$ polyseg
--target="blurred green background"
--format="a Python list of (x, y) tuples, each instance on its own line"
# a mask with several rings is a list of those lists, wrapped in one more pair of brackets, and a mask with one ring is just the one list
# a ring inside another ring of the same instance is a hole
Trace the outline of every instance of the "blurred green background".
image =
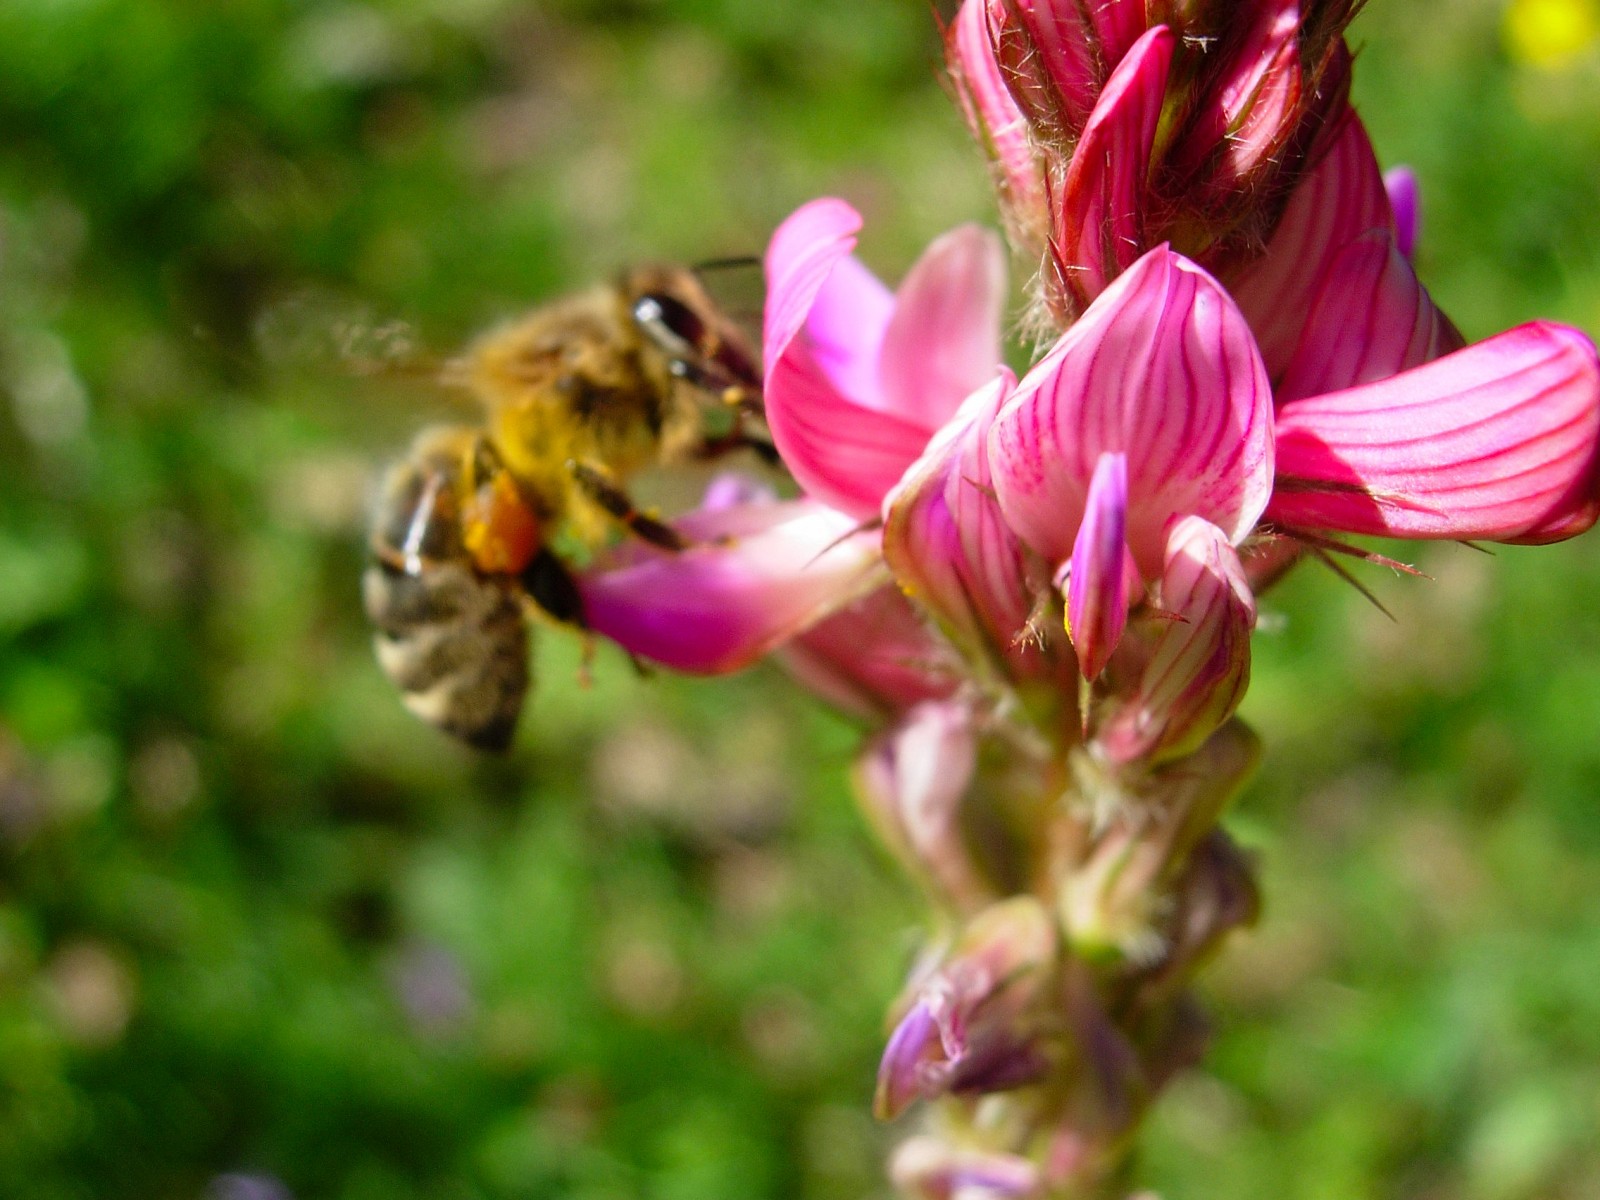
[[(817, 193), (845, 194), (868, 214), (864, 255), (890, 279), (942, 228), (991, 215), (984, 172), (937, 80), (934, 23), (921, 0), (640, 0), (533, 4), (491, 0), (5, 0), (0, 28), (0, 1196), (25, 1200), (881, 1197), (880, 1158), (892, 1135), (865, 1116), (886, 1005), (917, 937), (917, 903), (859, 826), (842, 778), (856, 733), (762, 670), (731, 681), (645, 680), (603, 653), (592, 688), (579, 687), (576, 648), (545, 638), (540, 692), (509, 762), (472, 758), (406, 717), (370, 658), (357, 595), (365, 498), (374, 469), (450, 405), (403, 369), (500, 316), (634, 260), (755, 253), (783, 214)], [(1587, 540), (1551, 549), (1426, 552), (1430, 582), (1365, 572), (1396, 621), (1314, 568), (1269, 597), (1248, 713), (1270, 749), (1232, 823), (1263, 863), (1266, 915), (1210, 972), (1219, 1036), (1207, 1069), (1180, 1083), (1154, 1122), (1140, 1177), (1172, 1199), (1600, 1197), (1600, 552)], [(1425, 187), (1424, 277), (1470, 337), (1544, 314), (1600, 331), (1600, 14), (1592, 0), (1375, 0), (1356, 25), (1358, 99), (1384, 161), (1414, 163)]]

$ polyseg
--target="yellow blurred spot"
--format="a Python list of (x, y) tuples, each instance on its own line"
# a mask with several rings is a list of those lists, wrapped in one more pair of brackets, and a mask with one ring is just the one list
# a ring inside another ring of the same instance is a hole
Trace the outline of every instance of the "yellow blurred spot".
[(1511, 0), (1505, 13), (1505, 36), (1509, 52), (1519, 63), (1547, 69), (1562, 68), (1597, 43), (1600, 38), (1600, 19), (1595, 0)]

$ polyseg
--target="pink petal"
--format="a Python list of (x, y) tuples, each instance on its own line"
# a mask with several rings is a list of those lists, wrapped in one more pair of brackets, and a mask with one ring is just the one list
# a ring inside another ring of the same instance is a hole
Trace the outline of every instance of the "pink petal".
[(1300, 341), (1311, 304), (1334, 258), (1351, 242), (1371, 229), (1392, 229), (1392, 220), (1376, 160), (1361, 121), (1350, 111), (1333, 137), (1326, 155), (1296, 188), (1264, 255), (1234, 275), (1229, 287), (1256, 335), (1262, 355), (1273, 378), (1281, 376)]
[(1204, 515), (1237, 542), (1251, 529), (1270, 495), (1273, 465), (1272, 407), (1266, 375), (1243, 315), (1207, 273), (1163, 246), (1151, 251), (1110, 287), (1027, 375), (995, 420), (989, 448), (994, 488), (1012, 529), (1050, 563), (1063, 564), (1072, 552), (1092, 473), (1103, 452), (1126, 453), (1128, 478), (1127, 543), (1145, 579), (1160, 576), (1167, 524), (1175, 515)]
[(1095, 743), (1111, 762), (1126, 763), (1138, 760), (1153, 762), (1193, 753), (1230, 717), (1243, 697), (1249, 681), (1249, 637), (1255, 622), (1255, 605), (1239, 559), (1223, 532), (1201, 518), (1190, 517), (1176, 523), (1169, 539), (1158, 601), (1166, 623), (1132, 693), (1118, 698), (1116, 711), (1096, 733)]
[(797, 338), (783, 358), (768, 368), (764, 408), (773, 439), (786, 467), (808, 495), (861, 521), (875, 519), (885, 496), (924, 448), (933, 430), (925, 425), (897, 415), (863, 407), (844, 397), (829, 384), (803, 344)]
[(1275, 156), (1295, 132), (1302, 85), (1300, 54), (1301, 13), (1295, 0), (1273, 0), (1242, 13), (1237, 20), (1244, 28), (1212, 90), (1208, 94), (1178, 157), (1187, 169), (1197, 170), (1221, 148), (1220, 160), (1213, 169), (1225, 184), (1234, 186), (1265, 160)]
[(799, 209), (776, 231), (767, 255), (768, 298), (764, 325), (766, 364), (764, 406), (774, 442), (796, 481), (813, 497), (863, 520), (875, 514), (885, 493), (920, 452), (930, 432), (926, 426), (884, 411), (878, 380), (879, 358), (893, 303), (883, 287), (850, 256), (861, 218), (841, 200), (818, 200)]
[(1389, 379), (1287, 404), (1278, 417), (1279, 485), (1266, 516), (1284, 526), (1402, 537), (1544, 542), (1571, 536), (1591, 526), (1596, 516), (1596, 440), (1600, 435), (1600, 367), (1593, 344), (1579, 330), (1535, 321)]
[(817, 292), (801, 335), (816, 363), (839, 393), (868, 409), (886, 408), (879, 380), (879, 363), (883, 341), (892, 319), (896, 302), (884, 284), (852, 254), (838, 259)]
[(973, 394), (951, 422), (940, 431), (885, 502), (884, 555), (901, 586), (940, 619), (969, 651), (1003, 658), (1011, 654), (1032, 606), (1026, 591), (1020, 545), (1004, 521), (990, 487), (986, 442), (992, 421), (1016, 381), (1004, 371), (993, 384)]
[(894, 314), (883, 337), (879, 376), (886, 409), (932, 429), (945, 423), (969, 394), (994, 378), (1002, 360), (1000, 334), (1006, 287), (1005, 252), (997, 235), (972, 224), (950, 231), (934, 241), (913, 266), (896, 293)]
[(935, 634), (894, 584), (888, 584), (837, 611), (789, 642), (781, 651), (783, 666), (811, 691), (850, 714), (869, 719), (889, 718), (923, 701), (945, 698), (958, 686), (961, 676), (951, 647)]
[(1262, 164), (1278, 156), (1296, 131), (1303, 80), (1300, 61), (1300, 6), (1293, 0), (1262, 8), (1252, 40), (1241, 57), (1244, 69), (1231, 78), (1219, 101), (1229, 123), (1224, 138), (1223, 173), (1234, 179), (1243, 179)]
[(1072, 300), (1071, 309), (1081, 308), (1144, 252), (1145, 185), (1176, 39), (1170, 28), (1158, 25), (1143, 35), (1113, 72), (1097, 102), (1072, 157), (1052, 238), (1056, 285)]
[[(818, 297), (838, 266), (852, 254), (862, 222), (858, 213), (841, 199), (823, 198), (807, 203), (788, 217), (774, 233), (764, 259), (767, 291), (763, 328), (763, 357), (768, 364), (778, 360), (818, 306)], [(887, 289), (873, 278), (870, 283), (858, 274), (836, 289), (830, 305), (841, 343), (850, 335), (852, 311), (857, 318), (869, 354), (860, 355), (875, 362), (880, 335), (889, 318), (892, 301)]]
[(1414, 172), (1407, 166), (1396, 166), (1383, 174), (1384, 187), (1394, 215), (1397, 248), (1408, 261), (1414, 257), (1415, 248), (1420, 236), (1421, 215), (1419, 182)]
[(1377, 229), (1347, 245), (1330, 264), (1310, 312), (1305, 332), (1276, 392), (1279, 403), (1377, 381), (1432, 360), (1462, 347), (1459, 333), (1435, 305), (1388, 232)]
[(1002, 202), (1025, 237), (1041, 233), (1045, 223), (1042, 170), (1026, 119), (1011, 95), (997, 60), (989, 26), (988, 0), (966, 0), (946, 33), (946, 64), (972, 135), (985, 147), (996, 167)]
[(873, 1111), (882, 1121), (897, 1118), (914, 1101), (924, 1096), (935, 1097), (940, 1093), (951, 1070), (941, 1039), (941, 1031), (926, 1001), (918, 999), (892, 1031), (880, 1063)]
[(697, 543), (677, 554), (631, 544), (600, 560), (578, 579), (589, 627), (636, 654), (682, 671), (712, 675), (739, 669), (883, 581), (875, 537), (859, 532), (850, 517), (803, 500), (694, 513), (674, 523), (676, 528)]
[(1066, 621), (1084, 678), (1093, 679), (1099, 676), (1121, 638), (1127, 620), (1129, 600), (1128, 580), (1124, 569), (1127, 492), (1127, 462), (1125, 453), (1102, 453), (1087, 491), (1085, 513), (1074, 544), (1067, 584)]

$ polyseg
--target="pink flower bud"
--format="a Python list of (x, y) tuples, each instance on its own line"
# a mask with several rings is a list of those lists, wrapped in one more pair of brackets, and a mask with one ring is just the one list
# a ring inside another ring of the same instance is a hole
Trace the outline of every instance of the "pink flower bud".
[(1059, 317), (1069, 321), (1149, 248), (1147, 183), (1151, 170), (1150, 158), (1162, 110), (1175, 43), (1172, 30), (1159, 25), (1143, 35), (1117, 67), (1100, 94), (1072, 154), (1061, 193), (1052, 215), (1048, 294)]
[(975, 910), (993, 898), (994, 890), (975, 862), (963, 825), (963, 805), (975, 771), (978, 742), (968, 708), (955, 702), (928, 702), (913, 707), (895, 727), (872, 740), (859, 759), (855, 773), (856, 789), (864, 807), (885, 842), (921, 877), (942, 905), (957, 912)]
[(1092, 743), (1111, 762), (1126, 764), (1140, 759), (1152, 763), (1191, 753), (1235, 711), (1248, 686), (1250, 659), (1249, 637), (1255, 622), (1255, 605), (1237, 555), (1221, 531), (1199, 517), (1186, 517), (1176, 523), (1171, 532), (1157, 598), (1159, 632), (1134, 689), (1113, 699), (1113, 714), (1098, 727)]
[(947, 1093), (1008, 1091), (1040, 1077), (1049, 1067), (1048, 1048), (1039, 1035), (1052, 1019), (1055, 1007), (1052, 1003), (1058, 947), (1055, 927), (1042, 903), (1031, 897), (1019, 896), (990, 907), (970, 921), (957, 944), (935, 971), (915, 985), (906, 1010), (890, 1037), (879, 1071), (875, 1110), (882, 1119), (894, 1118), (918, 1097), (931, 1098)]
[(991, 160), (1002, 209), (1007, 215), (1013, 239), (1023, 246), (1042, 247), (1048, 223), (1046, 211), (1044, 167), (1027, 120), (1014, 99), (995, 56), (989, 20), (993, 0), (966, 0), (945, 34), (946, 65), (970, 130)]

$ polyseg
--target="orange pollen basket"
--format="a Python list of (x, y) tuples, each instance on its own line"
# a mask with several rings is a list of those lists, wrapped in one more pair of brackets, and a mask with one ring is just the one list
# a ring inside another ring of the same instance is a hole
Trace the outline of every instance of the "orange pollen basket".
[(464, 507), (462, 517), (463, 540), (478, 569), (487, 574), (518, 574), (531, 562), (541, 545), (540, 522), (508, 475), (499, 474), (490, 482), (479, 487)]

